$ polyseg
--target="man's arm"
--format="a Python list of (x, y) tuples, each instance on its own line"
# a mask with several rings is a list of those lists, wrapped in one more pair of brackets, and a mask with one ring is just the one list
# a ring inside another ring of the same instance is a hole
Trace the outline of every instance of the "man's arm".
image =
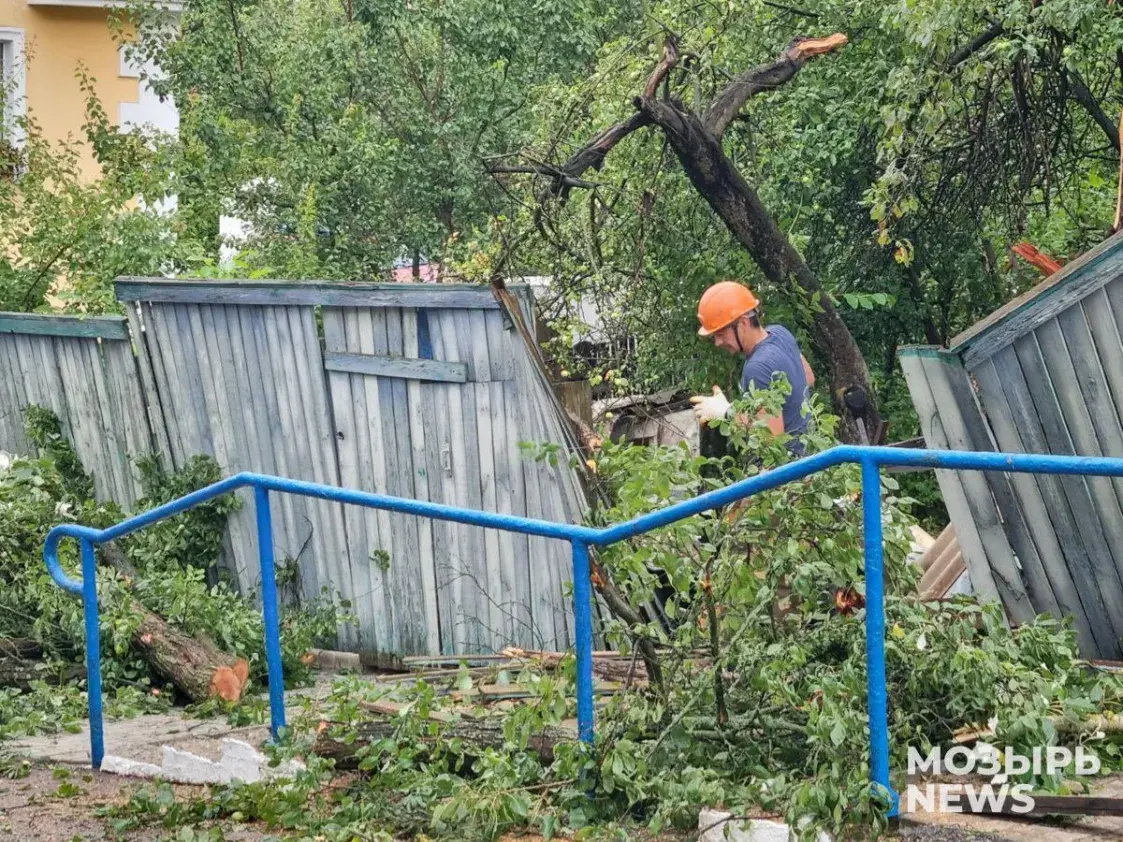
[[(726, 416), (732, 407), (719, 387), (714, 385), (712, 395), (698, 395), (690, 398), (690, 402), (694, 407), (694, 415), (700, 423), (707, 423), (712, 419)], [(761, 409), (757, 415), (757, 419), (764, 419), (773, 435), (781, 435), (784, 431), (784, 423), (781, 415), (769, 416), (765, 410)], [(735, 417), (735, 422), (745, 426), (750, 426), (754, 422), (750, 416), (744, 413), (738, 413)]]
[[(769, 415), (763, 408), (757, 412), (757, 419), (765, 421), (770, 431), (775, 435), (781, 435), (784, 431), (784, 422), (782, 416), (776, 415)], [(745, 413), (739, 413), (736, 417), (737, 422), (744, 426), (750, 426), (753, 420)]]
[(808, 387), (810, 388), (814, 386), (815, 382), (815, 375), (805, 357), (801, 353), (801, 359)]

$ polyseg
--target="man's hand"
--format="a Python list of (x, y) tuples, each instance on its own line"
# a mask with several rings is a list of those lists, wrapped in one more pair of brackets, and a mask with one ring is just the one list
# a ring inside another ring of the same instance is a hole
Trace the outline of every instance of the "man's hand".
[(689, 399), (694, 408), (694, 413), (698, 421), (704, 424), (716, 419), (724, 418), (727, 414), (731, 405), (724, 395), (720, 387), (714, 384), (712, 395), (700, 395), (694, 396)]

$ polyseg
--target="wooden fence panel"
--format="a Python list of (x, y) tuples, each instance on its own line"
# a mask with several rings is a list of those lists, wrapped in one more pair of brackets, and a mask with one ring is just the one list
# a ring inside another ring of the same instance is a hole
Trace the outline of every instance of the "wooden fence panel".
[[(541, 517), (581, 516), (578, 505), (563, 505), (562, 496), (578, 499), (571, 475), (542, 491), (544, 467), (529, 461), (519, 448), (519, 441), (558, 441), (529, 408), (543, 403), (538, 384), (525, 376), (525, 347), (496, 310), (476, 307), (381, 308), (325, 307), (325, 353), (361, 362), (346, 367), (328, 366), (344, 484), (470, 508)], [(398, 651), (487, 652), (509, 645), (548, 647), (568, 645), (569, 636), (562, 586), (568, 579), (568, 546), (545, 540), (533, 562), (526, 536), (370, 511), (356, 513), (347, 519), (353, 558), (383, 550), (391, 556), (388, 571), (368, 569), (371, 593), (382, 593), (359, 606), (385, 647)], [(464, 379), (432, 378), (428, 372), (462, 366)], [(564, 465), (550, 472), (569, 472)]]
[(24, 411), (30, 403), (50, 409), (59, 417), (62, 429), (94, 482), (96, 497), (128, 507), (143, 494), (135, 461), (154, 450), (140, 379), (125, 320), (117, 317), (74, 317), (0, 313), (0, 410), (0, 449), (30, 456), (34, 449), (24, 434)]
[[(556, 466), (526, 458), (520, 443), (566, 442), (561, 420), (526, 345), (485, 287), (414, 285), (224, 284), (128, 279), (117, 284), (128, 318), (0, 317), (0, 390), (0, 449), (28, 452), (20, 415), (28, 402), (41, 403), (58, 413), (65, 433), (94, 477), (99, 496), (130, 504), (141, 494), (133, 458), (156, 452), (170, 469), (182, 469), (195, 455), (211, 455), (227, 474), (252, 471), (492, 511), (574, 522), (584, 515), (583, 492), (562, 449)], [(563, 649), (572, 643), (572, 607), (563, 590), (571, 578), (570, 547), (565, 543), (276, 494), (271, 496), (276, 554), (284, 598), (311, 598), (325, 587), (351, 601), (359, 628), (341, 628), (340, 646), (399, 654), (490, 652), (507, 645)], [(224, 557), (243, 592), (259, 588), (258, 552), (252, 495), (244, 489), (224, 539)], [(520, 306), (531, 307), (529, 296), (515, 289)], [(386, 550), (391, 564), (383, 570), (377, 550)], [(316, 322), (322, 307), (323, 347)]]
[[(984, 477), (975, 472), (937, 471), (937, 477), (976, 593), (992, 598), (1010, 598), (1024, 615), (1027, 602), (1024, 593), (1016, 593), (1009, 589), (1000, 590), (993, 571), (993, 565), (1012, 561), (1013, 554)], [(951, 396), (946, 362), (937, 350), (926, 348), (910, 348), (901, 352), (900, 359), (928, 447), (936, 449), (967, 450), (974, 449), (962, 420), (963, 410)]]
[[(337, 485), (339, 481), (320, 346), (316, 334), (314, 307), (307, 306), (227, 305), (220, 303), (143, 303), (144, 343), (152, 361), (153, 380), (166, 425), (173, 466), (180, 469), (196, 454), (210, 455), (230, 474), (245, 470)], [(323, 501), (277, 494), (271, 496), (277, 564), (297, 566), (295, 585), (299, 598), (315, 598), (323, 588), (349, 596), (354, 590), (341, 506)], [(257, 590), (260, 576), (252, 494), (244, 489), (238, 493), (243, 507), (231, 516), (228, 534), (229, 562), (243, 591)]]
[[(1078, 540), (1074, 542), (1066, 530), (1071, 529), (1071, 518), (1056, 479), (1025, 474), (1010, 474), (1010, 481), (1016, 496), (1016, 505), (1024, 517), (1041, 565), (1041, 572), (1049, 586), (1036, 586), (1036, 594), (1053, 594), (1055, 606), (1046, 601), (1034, 603), (1039, 611), (1047, 611), (1056, 616), (1071, 616), (1081, 649), (1085, 651), (1096, 651), (1098, 646), (1066, 556), (1084, 551)], [(980, 364), (973, 373), (979, 386), (979, 399), (985, 409), (999, 450), (1005, 452), (1029, 452), (1005, 393), (1003, 380), (995, 363), (997, 356)], [(1017, 366), (1016, 359), (1008, 359), (1004, 368), (1005, 378), (1013, 379), (1016, 375), (1008, 366)], [(1001, 352), (1013, 358), (1013, 350)]]

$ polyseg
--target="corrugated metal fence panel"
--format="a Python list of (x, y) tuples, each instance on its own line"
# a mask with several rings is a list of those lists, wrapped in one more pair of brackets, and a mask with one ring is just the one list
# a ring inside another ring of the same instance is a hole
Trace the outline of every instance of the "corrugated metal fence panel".
[(29, 455), (33, 450), (23, 431), (23, 411), (29, 403), (49, 408), (59, 417), (64, 433), (72, 443), (87, 472), (92, 476), (98, 498), (129, 506), (143, 493), (134, 460), (152, 452), (151, 436), (135, 359), (122, 319), (100, 318), (82, 326), (81, 320), (63, 317), (53, 323), (49, 317), (38, 317), (26, 326), (35, 332), (20, 333), (18, 324), (30, 318), (21, 314), (1, 316), (7, 326), (0, 334), (0, 369), (6, 373), (0, 380), (0, 449)]
[[(321, 354), (313, 306), (270, 306), (185, 303), (142, 303), (144, 334), (175, 468), (182, 468), (194, 454), (210, 454), (229, 473), (247, 470), (336, 485), (340, 484)], [(341, 505), (287, 495), (273, 495), (274, 537), (278, 564), (296, 564), (301, 595), (309, 599), (325, 588), (348, 596), (354, 593)], [(248, 491), (240, 491), (243, 507), (229, 520), (228, 541), (240, 587), (255, 590), (260, 581), (252, 497)]]

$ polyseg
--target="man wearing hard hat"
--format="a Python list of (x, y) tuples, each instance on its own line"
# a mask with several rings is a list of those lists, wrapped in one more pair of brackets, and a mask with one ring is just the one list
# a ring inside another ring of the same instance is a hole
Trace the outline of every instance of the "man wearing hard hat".
[[(716, 346), (731, 353), (744, 355), (745, 361), (739, 384), (743, 392), (750, 388), (767, 389), (777, 375), (785, 374), (791, 386), (780, 417), (762, 416), (774, 434), (786, 433), (795, 437), (806, 432), (809, 418), (804, 411), (804, 405), (815, 378), (792, 333), (783, 326), (775, 325), (766, 328), (761, 325), (758, 312), (760, 302), (746, 286), (732, 281), (723, 281), (710, 286), (703, 294), (698, 304), (699, 336), (711, 338)], [(711, 395), (699, 395), (690, 398), (696, 418), (704, 425), (714, 419), (728, 417), (732, 405), (716, 384)], [(741, 422), (748, 423), (748, 419), (740, 417)]]

